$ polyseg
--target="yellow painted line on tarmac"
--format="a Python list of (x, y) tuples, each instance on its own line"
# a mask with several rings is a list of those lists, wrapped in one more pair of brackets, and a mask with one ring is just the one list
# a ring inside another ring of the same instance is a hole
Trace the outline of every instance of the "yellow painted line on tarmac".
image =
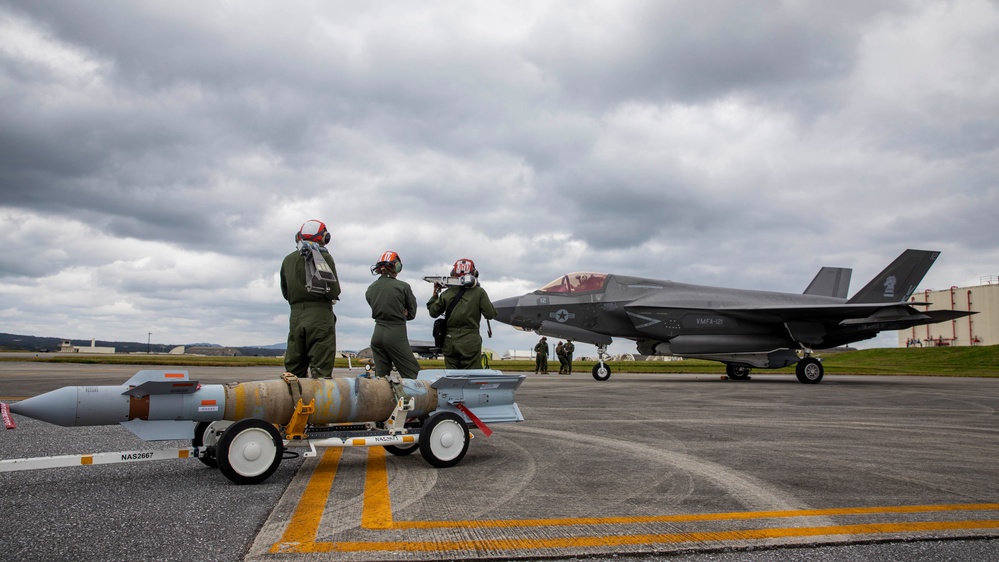
[[(327, 503), (341, 455), (342, 449), (329, 446), (325, 451), (307, 484), (296, 509), (284, 532), (280, 544), (297, 544), (307, 545), (315, 543), (319, 525)], [(278, 545), (274, 545), (270, 551), (275, 552)]]
[(964, 511), (999, 511), (999, 503), (982, 504), (868, 507), (748, 512), (735, 512), (700, 514), (593, 518), (566, 518), (507, 520), (439, 521), (401, 521), (396, 523), (394, 529), (423, 529), (463, 527), (468, 528), (547, 527), (556, 526), (597, 525), (623, 525), (649, 523), (665, 523), (734, 520), (748, 520), (805, 517), (838, 516), (895, 513), (918, 513)]
[(383, 447), (369, 447), (360, 528), (373, 531), (394, 530), (392, 541), (352, 541), (338, 542), (316, 541), (320, 520), (326, 507), (341, 454), (340, 448), (328, 448), (321, 458), (279, 543), (272, 545), (271, 553), (302, 553), (406, 551), (410, 552), (457, 551), (499, 551), (695, 543), (831, 536), (848, 536), (984, 529), (999, 529), (999, 519), (943, 521), (893, 522), (807, 527), (764, 528), (722, 531), (654, 534), (616, 534), (547, 538), (513, 538), (430, 541), (422, 540), (397, 540), (399, 530), (513, 528), (606, 525), (610, 527), (640, 524), (779, 519), (785, 518), (927, 513), (999, 511), (999, 503), (865, 507), (622, 517), (553, 518), (514, 520), (426, 521), (393, 521), (385, 453)]
[(490, 551), (547, 549), (691, 543), (846, 535), (850, 536), (876, 534), (999, 528), (999, 520), (978, 521), (924, 522), (850, 525), (821, 527), (752, 529), (748, 530), (612, 536), (597, 536), (531, 539), (487, 539), (460, 541), (407, 542), (403, 541), (381, 542), (317, 542), (305, 545), (292, 551), (313, 553), (326, 552), (394, 551), (426, 552), (431, 551)]
[(368, 454), (361, 527), (365, 529), (377, 529), (382, 530), (394, 528), (389, 490), (384, 447), (369, 447)]

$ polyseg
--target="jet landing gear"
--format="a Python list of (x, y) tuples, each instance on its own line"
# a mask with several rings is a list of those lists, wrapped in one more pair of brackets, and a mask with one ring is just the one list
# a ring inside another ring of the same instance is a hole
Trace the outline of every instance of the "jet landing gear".
[[(799, 382), (806, 384), (817, 384), (822, 380), (824, 373), (824, 368), (820, 361), (806, 352), (803, 357), (796, 364), (796, 375)], [(744, 364), (726, 363), (726, 374), (729, 380), (741, 381), (750, 380), (751, 366)], [(770, 368), (776, 368), (782, 365), (777, 365)]]
[(801, 383), (808, 384), (817, 384), (822, 380), (824, 373), (824, 369), (821, 363), (817, 358), (807, 356), (796, 364), (796, 374), (797, 378)]
[(726, 365), (726, 373), (729, 379), (739, 381), (750, 380), (750, 376), (751, 368), (747, 366), (728, 363)]
[(592, 372), (593, 378), (598, 381), (604, 381), (610, 378), (611, 372), (611, 367), (604, 362), (604, 358), (609, 355), (606, 354), (607, 345), (598, 345), (597, 347), (599, 363), (593, 367)]

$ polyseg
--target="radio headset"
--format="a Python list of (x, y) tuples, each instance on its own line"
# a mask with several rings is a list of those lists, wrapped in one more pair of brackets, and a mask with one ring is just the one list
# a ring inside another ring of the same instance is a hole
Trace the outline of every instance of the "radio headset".
[[(319, 243), (305, 240), (299, 238), (299, 251), (305, 259), (306, 276), (306, 289), (311, 293), (323, 295), (330, 291), (330, 284), (338, 281), (322, 254), (323, 250)], [(325, 237), (329, 238), (328, 231)]]

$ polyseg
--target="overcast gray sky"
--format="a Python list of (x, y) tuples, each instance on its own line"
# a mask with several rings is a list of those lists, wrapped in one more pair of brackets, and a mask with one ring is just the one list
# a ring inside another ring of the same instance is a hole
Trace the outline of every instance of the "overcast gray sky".
[[(306, 219), (325, 220), (344, 289), (337, 313), (339, 349), (366, 348), (374, 325), (363, 293), (372, 280), (368, 268), (385, 249), (399, 252), (420, 303), (432, 294), (421, 276), (445, 274), (458, 257), (474, 259), (492, 299), (524, 294), (569, 271), (599, 271), (731, 287), (801, 292), (822, 265), (854, 268), (854, 292), (907, 247), (943, 251), (920, 289), (978, 285), (982, 275), (999, 275), (999, 5), (990, 0), (810, 2), (567, 1), (439, 2), (88, 2), (0, 1), (0, 331), (77, 339), (263, 345), (285, 341), (288, 312), (276, 279), (282, 257), (294, 249), (293, 235)], [(497, 351), (531, 348), (538, 337), (497, 324), (486, 346)], [(431, 321), (424, 308), (408, 328), (411, 339), (430, 339)], [(894, 347), (895, 331), (874, 341)], [(622, 340), (611, 351), (630, 352), (634, 346)]]

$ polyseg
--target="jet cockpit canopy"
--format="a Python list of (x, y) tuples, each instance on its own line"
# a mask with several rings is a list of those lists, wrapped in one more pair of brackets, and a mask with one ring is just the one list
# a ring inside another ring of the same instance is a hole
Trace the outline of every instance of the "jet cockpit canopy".
[(539, 293), (553, 293), (557, 294), (578, 293), (596, 291), (603, 289), (609, 274), (586, 272), (575, 272), (559, 277), (538, 290)]

